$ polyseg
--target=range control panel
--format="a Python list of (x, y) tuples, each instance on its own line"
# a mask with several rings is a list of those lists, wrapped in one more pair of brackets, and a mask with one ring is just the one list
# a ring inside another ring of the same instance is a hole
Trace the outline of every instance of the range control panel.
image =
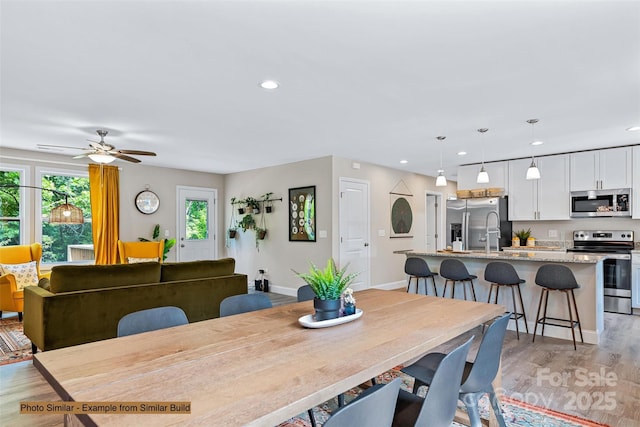
[(629, 230), (595, 231), (578, 230), (573, 232), (574, 241), (603, 241), (626, 242), (634, 242), (634, 232)]

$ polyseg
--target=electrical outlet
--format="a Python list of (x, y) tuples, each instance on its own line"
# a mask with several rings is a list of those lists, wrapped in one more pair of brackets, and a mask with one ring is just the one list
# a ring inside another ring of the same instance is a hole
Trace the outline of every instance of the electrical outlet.
[(548, 237), (551, 238), (558, 238), (558, 230), (553, 229), (549, 229), (548, 232)]
[(170, 233), (168, 229), (165, 229), (164, 234), (164, 236), (168, 238), (170, 235)]

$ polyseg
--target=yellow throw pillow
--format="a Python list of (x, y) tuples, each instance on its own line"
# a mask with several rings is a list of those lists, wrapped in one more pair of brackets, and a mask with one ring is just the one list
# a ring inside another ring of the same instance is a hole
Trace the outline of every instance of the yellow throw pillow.
[(158, 262), (159, 260), (159, 258), (158, 257), (152, 258), (144, 258), (128, 257), (127, 259), (129, 264), (147, 262)]
[(36, 261), (32, 261), (24, 264), (0, 264), (0, 268), (3, 270), (4, 274), (13, 274), (15, 277), (18, 291), (27, 286), (38, 286), (38, 277), (36, 267)]

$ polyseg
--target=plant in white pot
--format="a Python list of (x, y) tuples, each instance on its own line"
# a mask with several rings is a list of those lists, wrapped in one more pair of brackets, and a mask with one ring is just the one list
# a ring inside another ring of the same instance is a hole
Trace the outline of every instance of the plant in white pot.
[(310, 262), (310, 268), (308, 273), (299, 273), (294, 270), (294, 273), (304, 280), (311, 288), (315, 294), (314, 302), (315, 314), (315, 320), (319, 321), (331, 319), (339, 317), (341, 302), (341, 295), (349, 286), (359, 273), (347, 273), (348, 264), (341, 269), (338, 269), (333, 259), (330, 258), (325, 269), (320, 269), (314, 264)]

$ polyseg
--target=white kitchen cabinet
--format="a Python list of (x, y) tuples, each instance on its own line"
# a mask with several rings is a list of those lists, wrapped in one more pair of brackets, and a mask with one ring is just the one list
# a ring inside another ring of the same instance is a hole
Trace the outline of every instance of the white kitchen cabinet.
[(485, 163), (485, 169), (489, 175), (489, 184), (478, 184), (476, 181), (481, 165), (468, 165), (458, 167), (457, 176), (457, 190), (468, 190), (482, 188), (504, 188), (506, 192), (508, 186), (507, 182), (508, 176), (508, 161), (503, 161), (501, 162), (497, 162)]
[(640, 309), (640, 251), (632, 251), (632, 256), (632, 308)]
[(567, 155), (547, 156), (535, 159), (542, 177), (538, 180), (526, 180), (526, 172), (531, 162), (531, 158), (509, 161), (509, 174), (508, 178), (509, 186), (509, 220), (513, 221), (524, 220), (570, 220), (569, 158), (568, 154)]
[[(632, 174), (633, 179), (632, 182), (632, 219), (640, 219), (640, 146), (634, 146), (632, 152), (633, 161)], [(640, 295), (637, 296), (640, 298)]]
[(590, 151), (569, 154), (571, 159), (571, 191), (583, 191), (603, 189), (609, 189), (630, 188), (632, 185), (632, 151), (631, 147), (621, 147), (615, 148)]

